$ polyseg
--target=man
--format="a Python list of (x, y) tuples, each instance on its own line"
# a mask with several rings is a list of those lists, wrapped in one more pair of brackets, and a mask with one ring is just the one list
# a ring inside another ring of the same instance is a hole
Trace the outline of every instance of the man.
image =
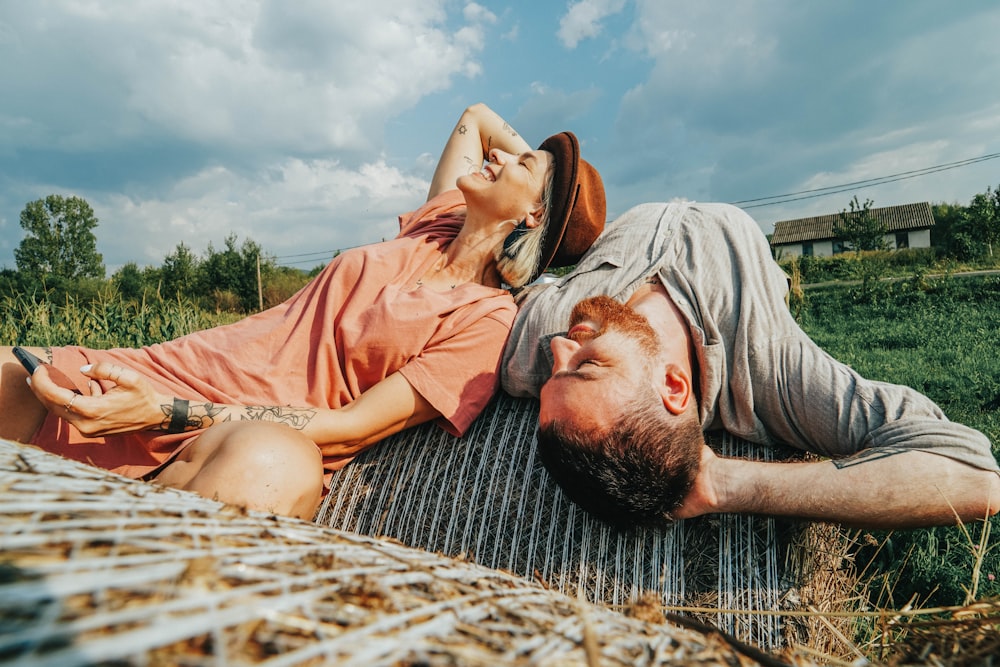
[[(512, 395), (540, 396), (539, 454), (551, 474), (576, 503), (617, 525), (651, 524), (716, 512), (775, 514), (878, 528), (936, 525), (986, 518), (1000, 507), (1000, 470), (984, 434), (948, 420), (932, 401), (910, 388), (867, 380), (822, 351), (797, 325), (784, 302), (788, 284), (756, 223), (740, 209), (720, 204), (671, 203), (638, 205), (609, 226), (571, 274), (553, 283), (528, 289), (523, 297), (503, 361), (503, 386)], [(718, 457), (705, 444), (702, 432), (718, 428), (762, 445), (783, 444), (820, 455), (822, 459), (780, 464)]]

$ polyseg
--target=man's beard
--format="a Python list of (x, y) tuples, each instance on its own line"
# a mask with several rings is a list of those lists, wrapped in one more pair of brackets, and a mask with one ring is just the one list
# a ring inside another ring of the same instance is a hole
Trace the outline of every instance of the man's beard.
[(614, 330), (631, 337), (638, 342), (644, 351), (651, 356), (656, 355), (659, 349), (659, 338), (647, 319), (630, 308), (607, 296), (596, 296), (581, 301), (573, 308), (570, 318), (570, 329), (577, 324), (589, 320), (597, 324), (600, 328), (596, 333), (586, 332), (574, 332), (573, 339), (578, 341), (597, 337), (610, 330)]

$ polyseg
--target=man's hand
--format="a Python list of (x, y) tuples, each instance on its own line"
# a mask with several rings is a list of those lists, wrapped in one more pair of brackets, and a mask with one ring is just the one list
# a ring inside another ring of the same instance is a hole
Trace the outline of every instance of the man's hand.
[(719, 496), (716, 489), (714, 475), (719, 458), (709, 446), (703, 445), (698, 473), (689, 492), (680, 505), (672, 514), (673, 519), (685, 519), (716, 512), (719, 502)]

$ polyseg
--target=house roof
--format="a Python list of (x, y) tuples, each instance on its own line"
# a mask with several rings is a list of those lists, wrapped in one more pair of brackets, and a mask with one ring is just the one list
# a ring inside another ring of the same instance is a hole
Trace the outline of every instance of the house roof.
[[(840, 221), (840, 213), (775, 222), (771, 242), (771, 246), (808, 241), (835, 239), (834, 225)], [(870, 209), (870, 213), (878, 220), (885, 223), (887, 232), (905, 231), (930, 228), (935, 224), (930, 204), (926, 202), (916, 203)]]

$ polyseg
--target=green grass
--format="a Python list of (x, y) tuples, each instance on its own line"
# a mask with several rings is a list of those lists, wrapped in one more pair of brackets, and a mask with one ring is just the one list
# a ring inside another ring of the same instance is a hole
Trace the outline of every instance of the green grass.
[[(926, 394), (940, 406), (949, 418), (980, 430), (991, 440), (995, 457), (1000, 443), (1000, 276), (972, 278), (954, 277), (931, 280), (922, 279), (857, 287), (840, 287), (807, 291), (799, 323), (826, 351), (871, 379), (909, 385)], [(861, 565), (874, 558), (866, 583), (873, 603), (884, 608), (899, 608), (911, 602), (924, 606), (964, 604), (974, 583), (979, 598), (1000, 597), (1000, 549), (975, 548), (959, 528), (939, 528), (889, 533), (872, 533), (868, 542), (882, 544), (880, 549), (863, 547), (857, 556)], [(979, 570), (975, 566), (979, 550), (985, 550)], [(1000, 526), (1000, 519), (991, 520), (993, 535)], [(970, 526), (970, 532), (977, 536), (984, 526)]]

